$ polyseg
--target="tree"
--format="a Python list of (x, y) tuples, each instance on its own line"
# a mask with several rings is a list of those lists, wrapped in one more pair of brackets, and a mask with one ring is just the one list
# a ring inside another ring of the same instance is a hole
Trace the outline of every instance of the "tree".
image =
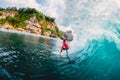
[(48, 16), (46, 16), (45, 19), (50, 22), (54, 22), (55, 20), (55, 18), (52, 18)]
[(4, 10), (5, 9), (0, 7), (0, 11)]

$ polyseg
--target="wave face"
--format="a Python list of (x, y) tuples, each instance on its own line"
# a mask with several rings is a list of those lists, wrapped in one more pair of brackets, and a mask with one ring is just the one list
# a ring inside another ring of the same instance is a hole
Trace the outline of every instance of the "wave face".
[(116, 43), (117, 44), (119, 45), (120, 42), (119, 41), (120, 27), (119, 26), (120, 22), (119, 21), (120, 17), (119, 12), (120, 14), (119, 8), (120, 10), (120, 7), (117, 6), (116, 2), (109, 0), (108, 1), (108, 3), (107, 3), (103, 0), (89, 0), (79, 1), (79, 2), (76, 0), (72, 1), (68, 1), (64, 2), (66, 3), (66, 8), (63, 21), (62, 25), (66, 26), (70, 26), (72, 27), (74, 31), (77, 36), (77, 39), (81, 39), (81, 37), (85, 39), (82, 40), (98, 39), (99, 38), (105, 37), (110, 40), (113, 39)]
[(66, 8), (64, 16), (62, 25), (67, 26), (71, 26), (73, 30), (76, 35), (73, 47), (75, 47), (73, 52), (72, 56), (76, 56), (80, 58), (76, 60), (75, 70), (77, 69), (76, 74), (73, 70), (70, 75), (69, 73), (68, 76), (73, 75), (72, 77), (77, 80), (112, 80), (114, 79), (119, 80), (120, 78), (118, 74), (119, 74), (120, 66), (120, 59), (119, 61), (120, 53), (120, 8), (116, 2), (111, 0), (103, 1), (105, 0), (70, 0), (72, 1), (66, 0)]
[[(119, 6), (117, 1), (109, 0), (107, 0), (107, 4), (105, 0), (80, 0), (82, 1), (74, 0), (70, 0), (72, 1), (67, 0), (65, 1), (66, 7), (64, 14), (63, 22), (61, 23), (60, 24), (68, 28), (71, 27), (75, 36), (75, 38), (73, 42), (70, 43), (72, 43), (72, 47), (69, 49), (73, 49), (69, 52), (72, 52), (71, 56), (76, 56), (77, 58), (76, 64), (74, 66), (72, 69), (69, 68), (69, 70), (67, 69), (68, 70), (66, 80), (69, 75), (73, 75), (70, 77), (76, 80), (107, 80), (120, 79), (119, 74), (120, 66), (119, 62), (120, 62), (119, 58), (120, 56), (120, 6)], [(77, 71), (72, 71), (73, 69), (74, 68)], [(71, 72), (69, 72), (70, 70), (71, 70)]]
[[(1, 66), (7, 70), (11, 75), (13, 79), (28, 80), (82, 80), (120, 80), (119, 71), (120, 73), (120, 7), (117, 2), (119, 2), (119, 0), (105, 0), (107, 1), (101, 0), (79, 0), (81, 1), (75, 0), (63, 0), (62, 5), (64, 1), (64, 9), (61, 18), (57, 17), (57, 23), (61, 26), (63, 26), (63, 28), (72, 29), (74, 35), (74, 39), (71, 43), (70, 41), (69, 58), (75, 60), (75, 62), (74, 63), (70, 63), (68, 58), (66, 58), (66, 55), (64, 51), (62, 54), (62, 58), (59, 57), (59, 49), (61, 46), (62, 41), (51, 38), (42, 37), (33, 35), (15, 33), (13, 32), (11, 33), (0, 31), (0, 62)], [(61, 7), (61, 5), (55, 5), (55, 11), (59, 7)], [(43, 6), (47, 6), (46, 0), (45, 1)], [(56, 12), (56, 15), (61, 15)], [(50, 0), (48, 1), (52, 1), (54, 0)], [(59, 2), (59, 0), (55, 1)], [(59, 21), (60, 18), (60, 23)]]

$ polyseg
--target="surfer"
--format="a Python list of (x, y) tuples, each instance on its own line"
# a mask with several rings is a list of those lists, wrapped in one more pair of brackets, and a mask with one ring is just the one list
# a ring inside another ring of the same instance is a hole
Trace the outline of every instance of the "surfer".
[(69, 47), (68, 44), (64, 38), (63, 42), (60, 52), (60, 56), (63, 50), (66, 50), (66, 54), (68, 55), (68, 51)]
[(68, 61), (68, 63), (74, 63), (75, 61), (75, 60), (70, 58), (68, 55), (68, 51), (69, 47), (67, 42), (66, 39), (62, 38), (60, 38), (64, 41), (63, 42), (60, 52), (60, 56), (62, 59), (61, 54), (63, 50), (66, 50), (66, 54)]

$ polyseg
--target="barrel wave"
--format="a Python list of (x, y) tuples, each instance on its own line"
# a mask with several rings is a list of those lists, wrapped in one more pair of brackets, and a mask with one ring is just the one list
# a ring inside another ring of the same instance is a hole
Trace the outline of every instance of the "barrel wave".
[[(35, 34), (21, 33), (12, 31), (6, 32), (5, 30), (1, 29), (0, 34), (0, 63), (2, 71), (7, 71), (5, 76), (9, 75), (8, 79), (9, 78), (15, 80), (68, 80), (66, 79), (73, 80), (120, 80), (119, 71), (120, 73), (120, 7), (117, 2), (117, 0), (105, 0), (107, 1), (101, 0), (84, 0), (80, 1), (76, 0), (66, 0), (64, 1), (65, 9), (61, 11), (65, 11), (61, 14), (64, 17), (56, 18), (57, 22), (55, 23), (59, 24), (60, 28), (63, 29), (72, 30), (74, 37), (72, 42), (69, 42), (69, 55), (70, 59), (72, 59), (76, 61), (70, 64), (69, 60), (66, 55), (64, 51), (62, 54), (62, 59), (59, 55), (59, 51), (62, 44), (62, 40), (41, 36)], [(60, 5), (56, 5), (56, 8), (61, 6)], [(59, 12), (57, 16), (60, 16)], [(3, 76), (0, 73), (0, 77)], [(59, 19), (61, 19), (60, 21), (59, 23)], [(47, 0), (45, 0), (46, 3)]]

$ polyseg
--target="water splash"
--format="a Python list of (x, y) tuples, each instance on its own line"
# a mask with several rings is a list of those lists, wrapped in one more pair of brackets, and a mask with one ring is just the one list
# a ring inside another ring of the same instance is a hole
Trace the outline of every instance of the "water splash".
[(71, 1), (67, 1), (69, 0), (65, 1), (66, 5), (66, 11), (65, 9), (64, 17), (62, 25), (67, 26), (71, 25), (74, 32), (75, 35), (76, 33), (76, 37), (74, 43), (75, 45), (73, 46), (76, 46), (76, 44), (82, 45), (86, 45), (88, 41), (95, 39), (99, 41), (100, 40), (104, 37), (103, 36), (107, 38), (110, 41), (115, 41), (116, 45), (117, 43), (118, 50), (120, 45), (119, 37), (120, 39), (119, 34), (120, 29), (119, 27), (120, 23), (119, 22), (120, 19), (118, 14), (120, 14), (120, 10), (119, 12), (120, 7), (117, 3), (116, 1), (110, 0), (106, 0), (108, 1), (107, 3), (103, 0), (88, 0), (80, 1), (78, 2), (77, 0)]

